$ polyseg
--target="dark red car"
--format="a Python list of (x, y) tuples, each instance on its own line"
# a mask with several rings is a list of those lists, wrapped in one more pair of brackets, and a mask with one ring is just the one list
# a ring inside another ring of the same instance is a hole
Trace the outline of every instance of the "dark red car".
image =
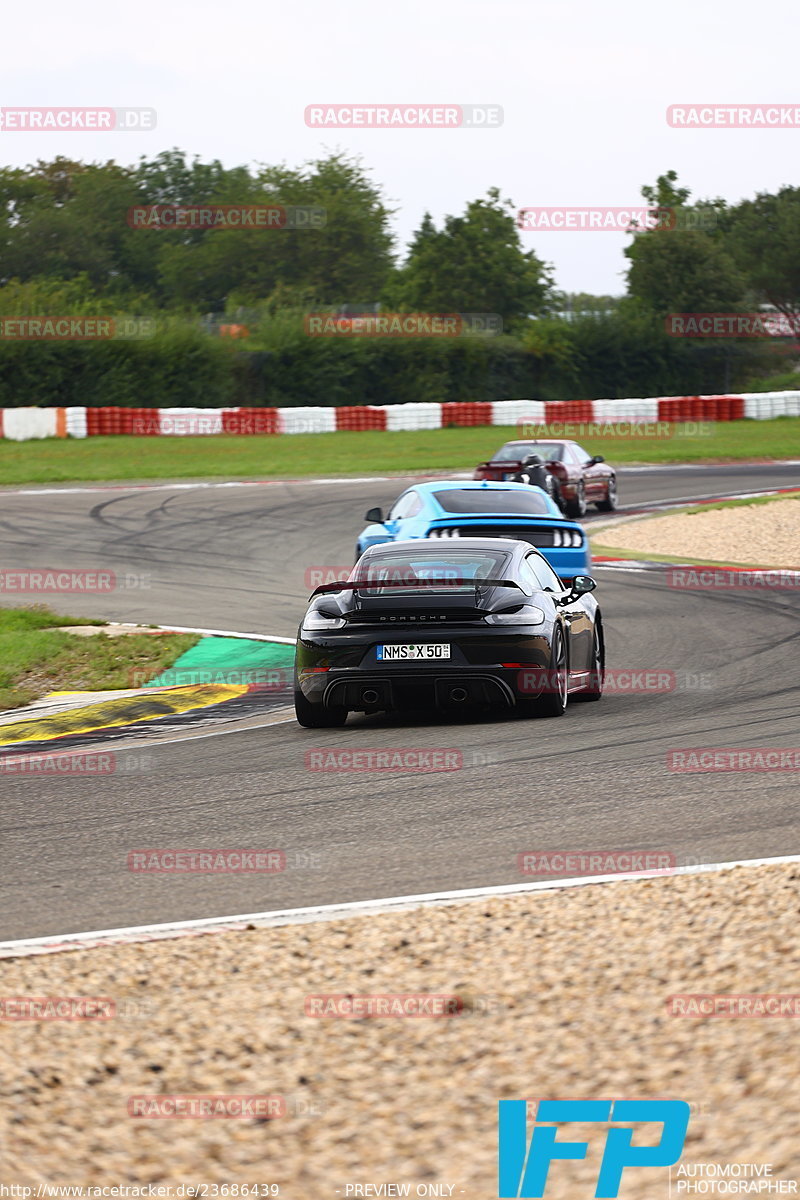
[(502, 446), (491, 461), (478, 464), (473, 476), (474, 480), (511, 481), (519, 474), (530, 457), (539, 456), (553, 480), (553, 497), (567, 515), (574, 518), (583, 516), (589, 504), (595, 504), (598, 510), (606, 512), (614, 510), (617, 505), (616, 474), (600, 455), (591, 456), (576, 442), (548, 439), (541, 439), (534, 441), (521, 440), (509, 442)]

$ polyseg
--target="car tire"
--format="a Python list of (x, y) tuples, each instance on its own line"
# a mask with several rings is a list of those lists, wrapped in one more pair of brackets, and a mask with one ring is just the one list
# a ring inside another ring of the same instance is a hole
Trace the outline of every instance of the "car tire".
[(614, 511), (617, 507), (618, 501), (616, 484), (616, 480), (613, 475), (608, 481), (606, 500), (596, 502), (597, 511), (608, 512)]
[(572, 518), (581, 518), (586, 514), (587, 508), (585, 489), (585, 484), (582, 479), (577, 485), (575, 498), (566, 502), (565, 509), (566, 515)]
[(551, 495), (553, 500), (559, 509), (564, 513), (566, 506), (560, 492), (558, 483), (554, 478)]
[(345, 724), (348, 714), (348, 710), (340, 706), (330, 707), (309, 702), (303, 694), (300, 688), (296, 685), (294, 695), (294, 700), (296, 719), (301, 726), (314, 729), (339, 727)]
[(577, 693), (572, 697), (574, 701), (595, 702), (600, 700), (603, 694), (605, 670), (605, 653), (603, 627), (600, 621), (596, 620), (595, 625), (593, 643), (592, 673), (590, 687), (584, 691)]
[(518, 701), (518, 706), (524, 715), (540, 717), (555, 717), (562, 716), (566, 710), (568, 699), (568, 659), (565, 640), (561, 627), (557, 624), (553, 637), (553, 650), (549, 675), (555, 675), (559, 682), (556, 690), (551, 690), (535, 699)]

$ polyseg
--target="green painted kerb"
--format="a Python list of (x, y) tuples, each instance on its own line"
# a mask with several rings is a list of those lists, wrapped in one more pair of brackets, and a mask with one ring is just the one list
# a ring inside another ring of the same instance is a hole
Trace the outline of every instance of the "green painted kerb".
[(281, 690), (290, 685), (295, 651), (294, 645), (225, 637), (209, 636), (203, 638), (194, 646), (178, 658), (172, 667), (162, 672), (147, 683), (146, 687), (182, 686), (207, 684), (258, 685), (267, 689)]

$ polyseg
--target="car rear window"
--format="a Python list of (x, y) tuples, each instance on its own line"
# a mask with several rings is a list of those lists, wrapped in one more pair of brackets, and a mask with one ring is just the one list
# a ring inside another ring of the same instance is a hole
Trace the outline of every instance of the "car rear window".
[(443, 510), (449, 514), (540, 515), (551, 515), (551, 510), (545, 496), (537, 490), (531, 489), (477, 488), (473, 489), (452, 489), (433, 493), (434, 497)]
[(350, 580), (364, 580), (376, 585), (384, 581), (394, 586), (383, 588), (374, 586), (363, 589), (363, 594), (373, 596), (391, 592), (406, 594), (406, 588), (415, 592), (414, 581), (421, 580), (421, 592), (441, 584), (445, 588), (475, 587), (470, 581), (493, 578), (502, 578), (510, 556), (502, 551), (483, 549), (470, 549), (438, 543), (430, 549), (388, 549), (361, 559), (351, 573)]
[(501, 447), (491, 461), (521, 461), (530, 455), (539, 455), (543, 461), (562, 461), (562, 445), (555, 443), (543, 443), (527, 442), (515, 443), (511, 442)]

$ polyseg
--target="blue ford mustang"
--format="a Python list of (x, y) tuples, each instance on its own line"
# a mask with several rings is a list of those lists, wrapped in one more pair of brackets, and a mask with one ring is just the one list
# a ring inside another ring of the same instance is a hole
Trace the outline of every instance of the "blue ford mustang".
[(402, 493), (385, 516), (379, 508), (369, 509), (365, 518), (369, 523), (359, 536), (356, 548), (356, 561), (368, 547), (383, 543), (414, 538), (497, 537), (523, 540), (538, 548), (562, 579), (571, 581), (578, 575), (592, 574), (588, 539), (580, 524), (564, 517), (556, 503), (541, 488), (510, 482), (439, 481), (416, 484)]

